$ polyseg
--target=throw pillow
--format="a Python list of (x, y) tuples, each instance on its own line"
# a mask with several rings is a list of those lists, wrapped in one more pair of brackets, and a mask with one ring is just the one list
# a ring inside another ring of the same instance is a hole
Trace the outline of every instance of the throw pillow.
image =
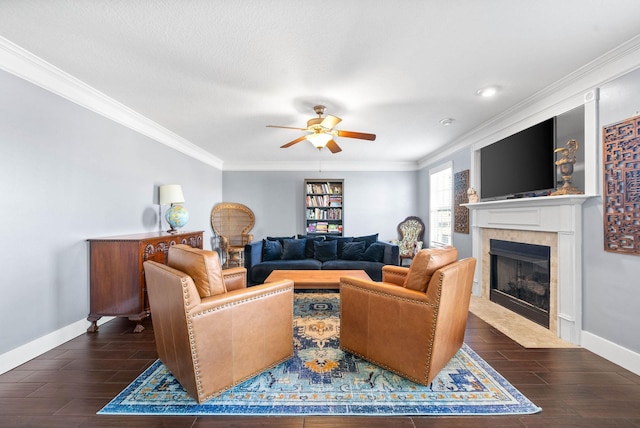
[(305, 255), (306, 239), (285, 239), (283, 247), (282, 258), (284, 260), (295, 260), (304, 259)]
[(282, 255), (282, 246), (279, 240), (274, 240), (264, 239), (263, 244), (262, 261), (280, 260)]
[(384, 253), (385, 249), (384, 245), (378, 243), (374, 243), (369, 246), (365, 251), (363, 255), (363, 260), (365, 261), (378, 262), (382, 262), (384, 258)]
[(181, 271), (187, 274), (192, 278), (201, 298), (221, 294), (226, 292), (226, 288), (223, 281), (221, 267), (219, 257), (217, 252), (194, 248), (188, 245), (182, 244), (170, 246), (168, 253), (168, 266)]
[(275, 237), (271, 237), (269, 236), (265, 239), (272, 241), (279, 241), (282, 246), (284, 245), (284, 240), (287, 239), (293, 239), (296, 237), (294, 236), (289, 236)]
[(332, 236), (330, 235), (326, 237), (326, 240), (331, 241), (336, 241), (337, 243), (337, 258), (342, 258), (342, 253), (344, 244), (353, 241), (353, 237), (342, 237)]
[(305, 254), (305, 258), (314, 258), (315, 253), (314, 242), (318, 241), (324, 241), (324, 236), (304, 235), (298, 235), (298, 239), (306, 239)]
[(455, 247), (448, 246), (446, 247), (425, 249), (417, 252), (413, 259), (404, 283), (405, 288), (419, 291), (426, 292), (431, 278), (435, 271), (457, 260), (458, 253)]
[(364, 236), (357, 237), (353, 238), (353, 241), (356, 242), (362, 241), (365, 242), (365, 250), (372, 244), (377, 242), (378, 240), (378, 235), (376, 232), (376, 234)]
[(358, 242), (349, 242), (344, 244), (342, 254), (342, 259), (347, 260), (351, 260), (358, 261), (362, 260), (365, 249), (365, 241), (360, 241)]
[(315, 257), (319, 261), (323, 262), (337, 259), (337, 241), (332, 240), (330, 241), (314, 241)]

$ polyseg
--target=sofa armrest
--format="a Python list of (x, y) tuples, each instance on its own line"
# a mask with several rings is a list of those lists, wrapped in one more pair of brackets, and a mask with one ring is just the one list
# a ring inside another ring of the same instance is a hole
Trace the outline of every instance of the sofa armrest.
[(244, 256), (245, 264), (245, 268), (248, 270), (257, 264), (262, 262), (262, 241), (256, 241), (245, 245)]
[(398, 245), (383, 241), (377, 241), (377, 243), (384, 245), (384, 250), (383, 263), (386, 265), (396, 265), (396, 266), (400, 265), (399, 251), (399, 247)]
[(229, 291), (246, 288), (247, 284), (247, 270), (242, 267), (237, 267), (233, 268), (222, 270), (222, 275), (226, 290)]

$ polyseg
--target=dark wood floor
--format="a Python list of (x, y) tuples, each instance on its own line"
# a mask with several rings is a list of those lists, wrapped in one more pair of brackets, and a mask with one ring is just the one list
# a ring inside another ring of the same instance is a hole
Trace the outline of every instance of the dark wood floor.
[(301, 428), (339, 427), (508, 427), (640, 427), (640, 377), (583, 349), (525, 349), (471, 314), (465, 342), (531, 400), (544, 410), (539, 414), (520, 416), (472, 417), (179, 417), (100, 416), (95, 414), (157, 358), (151, 322), (145, 321), (146, 330), (139, 334), (132, 333), (132, 325), (127, 319), (117, 319), (103, 325), (97, 334), (85, 334), (15, 369), (0, 376), (0, 427), (11, 427), (268, 427)]

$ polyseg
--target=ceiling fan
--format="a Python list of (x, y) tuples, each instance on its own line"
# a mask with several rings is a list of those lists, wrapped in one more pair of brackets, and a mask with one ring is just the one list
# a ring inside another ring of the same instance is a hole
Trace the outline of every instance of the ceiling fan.
[(302, 128), (283, 126), (267, 125), (267, 127), (290, 129), (305, 131), (311, 132), (280, 147), (285, 149), (306, 139), (311, 142), (314, 146), (320, 150), (325, 146), (333, 153), (337, 153), (342, 150), (334, 140), (334, 136), (360, 139), (372, 141), (376, 138), (375, 134), (338, 130), (333, 129), (342, 119), (336, 116), (328, 115), (322, 117), (326, 107), (322, 105), (313, 106), (318, 118), (313, 118), (307, 121), (307, 128)]

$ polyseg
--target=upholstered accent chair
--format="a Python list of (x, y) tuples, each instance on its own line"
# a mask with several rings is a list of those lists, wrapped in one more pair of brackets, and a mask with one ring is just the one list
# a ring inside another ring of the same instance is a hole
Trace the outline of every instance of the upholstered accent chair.
[(453, 246), (435, 249), (424, 249), (417, 253), (410, 267), (384, 266), (382, 282), (365, 281), (352, 277), (342, 277), (340, 285), (341, 304), (340, 327), (340, 348), (422, 385), (428, 385), (462, 346), (466, 328), (473, 276), (476, 262), (473, 257), (457, 261), (457, 251)]
[(293, 356), (293, 281), (285, 280), (246, 288), (246, 270), (242, 268), (221, 269), (219, 258), (216, 252), (193, 248), (186, 245), (176, 245), (169, 248), (168, 265), (150, 261), (143, 262), (156, 344), (159, 358), (190, 395), (199, 403), (203, 402), (229, 388)]
[(229, 202), (223, 202), (214, 206), (211, 213), (211, 224), (213, 229), (220, 241), (220, 248), (224, 256), (224, 267), (244, 267), (244, 246), (253, 241), (253, 236), (250, 232), (255, 224), (255, 216), (251, 209), (244, 205), (239, 203)]
[(425, 225), (419, 217), (414, 216), (410, 216), (398, 224), (397, 228), (399, 239), (390, 241), (390, 242), (399, 246), (400, 256), (400, 265), (403, 265), (404, 260), (409, 260), (410, 263), (415, 254), (423, 248), (423, 238), (425, 229)]

